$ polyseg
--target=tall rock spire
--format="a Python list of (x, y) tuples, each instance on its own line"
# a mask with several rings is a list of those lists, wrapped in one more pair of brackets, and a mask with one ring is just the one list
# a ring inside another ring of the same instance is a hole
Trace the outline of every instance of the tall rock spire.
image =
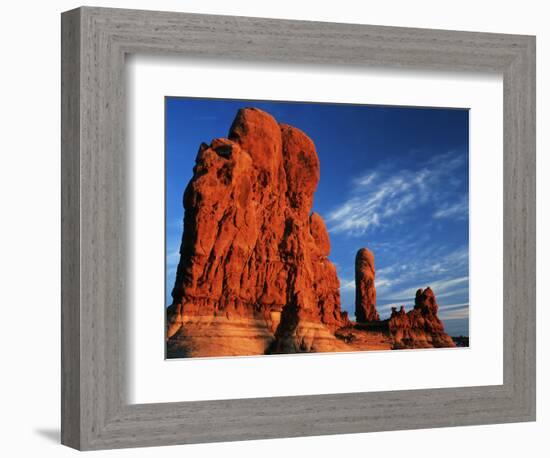
[(374, 254), (366, 248), (362, 248), (356, 253), (355, 266), (355, 283), (356, 289), (355, 312), (357, 322), (371, 322), (381, 320), (376, 309), (375, 267), (374, 262)]

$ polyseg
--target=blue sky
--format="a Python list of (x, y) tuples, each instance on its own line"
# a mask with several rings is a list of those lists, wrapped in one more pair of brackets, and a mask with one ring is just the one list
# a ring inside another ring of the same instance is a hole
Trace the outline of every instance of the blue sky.
[(354, 258), (358, 248), (367, 247), (375, 253), (377, 307), (382, 318), (389, 316), (392, 305), (405, 305), (407, 309), (413, 308), (415, 289), (431, 286), (436, 295), (447, 331), (452, 335), (468, 335), (469, 298), (468, 217), (468, 111), (460, 109), (420, 108), (355, 105), (178, 98), (168, 97), (166, 101), (166, 302), (170, 304), (181, 237), (183, 216), (182, 195), (189, 180), (200, 143), (226, 136), (237, 109), (251, 106), (266, 110), (279, 121), (300, 128), (314, 141), (321, 164), (321, 176), (314, 200), (314, 208), (325, 220), (331, 239), (331, 261), (336, 264), (341, 285), (342, 308), (354, 316)]

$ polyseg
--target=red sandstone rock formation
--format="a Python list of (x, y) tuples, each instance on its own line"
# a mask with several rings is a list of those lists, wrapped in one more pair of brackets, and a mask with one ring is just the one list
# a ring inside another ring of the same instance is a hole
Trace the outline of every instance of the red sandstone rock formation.
[(358, 322), (365, 322), (380, 321), (379, 315), (376, 309), (375, 267), (374, 262), (374, 254), (365, 247), (357, 251), (355, 262), (355, 278), (356, 288), (355, 311), (356, 318)]
[(398, 310), (392, 307), (392, 313), (389, 322), (389, 330), (393, 340), (393, 349), (406, 348), (456, 347), (452, 338), (445, 333), (443, 324), (437, 315), (438, 307), (435, 296), (431, 288), (428, 287), (424, 290), (420, 289), (416, 291), (415, 305), (413, 310), (406, 312), (403, 306)]
[(339, 282), (334, 265), (329, 261), (330, 241), (324, 222), (317, 213), (311, 214), (314, 193), (320, 177), (320, 166), (313, 142), (299, 129), (286, 125), (279, 125), (273, 117), (259, 109), (247, 108), (239, 111), (231, 127), (228, 138), (214, 139), (210, 145), (202, 144), (199, 149), (193, 176), (184, 194), (185, 216), (179, 263), (167, 319), (168, 354), (184, 356), (209, 356), (255, 354), (270, 352), (333, 351), (341, 344), (332, 333), (349, 322), (340, 307)]

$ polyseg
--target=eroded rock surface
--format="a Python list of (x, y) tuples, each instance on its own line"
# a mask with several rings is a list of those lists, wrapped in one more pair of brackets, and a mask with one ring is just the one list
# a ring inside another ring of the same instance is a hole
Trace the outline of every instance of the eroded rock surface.
[(445, 333), (443, 322), (437, 317), (438, 310), (438, 306), (435, 295), (431, 288), (427, 287), (425, 290), (419, 289), (416, 293), (414, 308), (407, 313), (402, 305), (399, 311), (395, 308), (392, 308), (392, 312), (389, 322), (389, 329), (393, 342), (393, 349), (408, 348), (456, 347), (451, 337)]
[(179, 263), (167, 319), (168, 356), (197, 356), (291, 352), (326, 351), (341, 344), (334, 336), (334, 331), (349, 322), (340, 305), (339, 282), (334, 264), (329, 261), (330, 241), (324, 222), (318, 214), (311, 212), (314, 193), (320, 177), (320, 165), (313, 142), (299, 129), (278, 123), (272, 116), (258, 109), (247, 108), (239, 111), (226, 138), (214, 139), (210, 145), (202, 143), (198, 152), (193, 176), (184, 193), (185, 216)]
[(353, 351), (454, 346), (437, 315), (438, 306), (431, 288), (417, 291), (414, 309), (408, 312), (393, 310), (391, 318), (381, 321), (376, 308), (374, 253), (363, 247), (356, 255), (356, 323), (349, 320), (340, 303), (340, 286), (335, 266), (330, 260), (330, 239), (322, 216), (312, 212), (313, 198), (320, 176), (320, 165), (313, 141), (299, 129), (278, 123), (271, 115), (254, 108), (239, 110), (227, 137), (200, 144), (192, 177), (185, 191), (183, 201), (185, 210), (184, 229), (180, 250), (180, 260), (172, 293), (173, 303), (167, 310), (167, 357), (228, 356), (276, 353)]
[(355, 312), (356, 318), (358, 322), (366, 322), (379, 321), (380, 317), (376, 309), (375, 267), (374, 262), (374, 254), (366, 248), (362, 248), (356, 253), (355, 266), (355, 279), (356, 289)]

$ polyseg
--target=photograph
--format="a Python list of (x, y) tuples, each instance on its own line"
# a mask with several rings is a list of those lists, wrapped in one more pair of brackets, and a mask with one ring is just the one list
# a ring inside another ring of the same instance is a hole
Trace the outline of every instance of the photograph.
[[(550, 155), (550, 96), (550, 25), (544, 2), (397, 0), (374, 2), (171, 0), (97, 0), (85, 5), (67, 0), (4, 2), (1, 35), (3, 47), (1, 207), (2, 351), (2, 457), (74, 458), (83, 451), (91, 458), (293, 458), (346, 458), (352, 454), (392, 458), (549, 457), (550, 396), (544, 393), (550, 379), (550, 312), (550, 236)], [(29, 343), (40, 350), (31, 360), (23, 354)]]
[(390, 106), (309, 102), (194, 98), (165, 96), (165, 350), (166, 359), (271, 355), (307, 353), (469, 348), (469, 109), (461, 108)]
[[(357, 455), (380, 458), (550, 457), (550, 311), (550, 178), (549, 132), (550, 24), (545, 2), (394, 0), (387, 2), (151, 0), (78, 2), (74, 0), (4, 2), (0, 32), (3, 54), (1, 205), (2, 353), (2, 457), (73, 458), (85, 451), (84, 458), (302, 458), (347, 458)], [(30, 345), (39, 349), (30, 360), (23, 351)]]

